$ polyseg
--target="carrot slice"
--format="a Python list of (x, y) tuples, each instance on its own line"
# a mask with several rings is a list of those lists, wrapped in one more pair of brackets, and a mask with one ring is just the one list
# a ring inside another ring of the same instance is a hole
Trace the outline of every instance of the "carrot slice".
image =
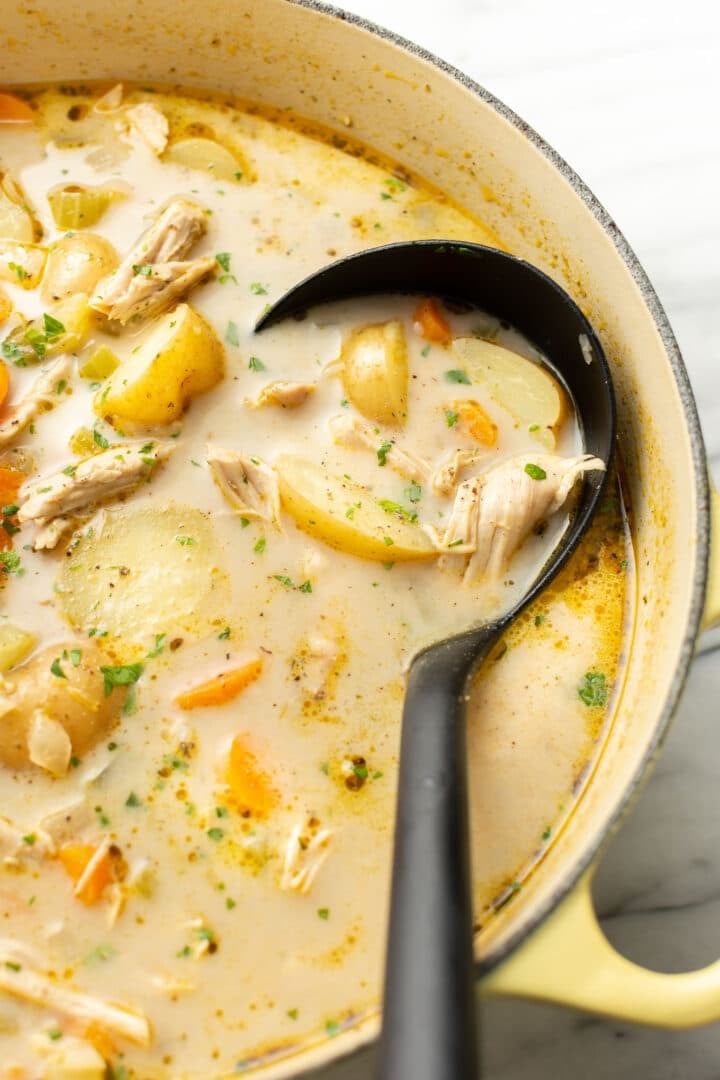
[[(79, 892), (76, 893), (78, 899), (86, 905), (91, 906), (100, 900), (106, 888), (115, 880), (112, 856), (108, 850), (98, 860)], [(60, 848), (58, 855), (67, 873), (76, 884), (80, 881), (87, 867), (97, 850), (92, 844), (67, 844)]]
[(185, 710), (189, 710), (201, 707), (221, 705), (235, 698), (242, 691), (259, 677), (262, 669), (262, 658), (256, 658), (240, 667), (223, 673), (178, 695), (175, 700), (179, 707)]
[(489, 447), (494, 446), (497, 440), (497, 426), (488, 415), (479, 402), (472, 400), (450, 402), (449, 409), (457, 414), (468, 433), (476, 442)]
[(31, 107), (23, 100), (11, 94), (0, 92), (0, 123), (33, 123), (35, 119), (35, 114)]
[(244, 743), (242, 737), (238, 735), (233, 740), (228, 758), (225, 775), (225, 780), (228, 786), (228, 798), (241, 810), (249, 811), (263, 816), (275, 807), (279, 796), (268, 775), (259, 764), (254, 754), (250, 752)]
[(452, 339), (452, 332), (449, 324), (436, 301), (430, 297), (420, 301), (413, 314), (413, 320), (416, 329), (423, 338), (428, 341), (447, 345)]

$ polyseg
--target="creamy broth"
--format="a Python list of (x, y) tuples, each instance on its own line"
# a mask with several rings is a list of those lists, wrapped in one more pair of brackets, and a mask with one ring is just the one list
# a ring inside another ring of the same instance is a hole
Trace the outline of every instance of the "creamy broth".
[[(377, 1007), (381, 978), (404, 671), (420, 645), (504, 609), (526, 590), (566, 525), (567, 505), (532, 528), (505, 574), (463, 579), (466, 551), (447, 531), (459, 482), (517, 457), (533, 483), (547, 454), (570, 458), (582, 449), (571, 412), (551, 440), (499, 402), (489, 383), (471, 377), (458, 345), (430, 341), (418, 326), (416, 297), (385, 297), (328, 305), (255, 337), (252, 328), (268, 302), (327, 260), (383, 241), (440, 236), (494, 243), (488, 231), (419, 180), (254, 110), (135, 88), (104, 112), (94, 110), (100, 90), (37, 90), (35, 124), (0, 125), (0, 168), (17, 179), (50, 248), (61, 236), (46, 194), (61, 185), (121, 185), (91, 231), (112, 243), (121, 259), (174, 196), (196, 202), (208, 226), (185, 259), (211, 258), (216, 271), (177, 301), (200, 314), (222, 349), (223, 376), (168, 423), (133, 427), (102, 408), (143, 342), (150, 319), (121, 325), (95, 317), (50, 396), (53, 406), (7, 442), (1, 463), (25, 471), (19, 502), (37, 497), (58, 470), (73, 480), (81, 462), (113, 447), (148, 459), (137, 487), (72, 514), (56, 548), (34, 551), (37, 525), (22, 524), (3, 572), (2, 620), (34, 637), (26, 665), (41, 659), (52, 693), (89, 664), (105, 667), (103, 699), (117, 703), (110, 723), (64, 772), (10, 761), (0, 768), (0, 798), (7, 837), (2, 836), (0, 978), (0, 1077), (57, 1077), (65, 1046), (97, 1055), (117, 1076), (210, 1078), (330, 1036)], [(481, 926), (512, 899), (573, 808), (610, 720), (623, 642), (629, 549), (619, 488), (558, 583), (509, 631), (480, 674), (469, 709), (477, 925)], [(221, 489), (213, 447), (283, 472), (282, 455), (313, 462), (333, 484), (344, 541), (296, 509), (304, 487), (281, 477), (279, 515), (255, 516)], [(401, 423), (380, 423), (361, 413), (336, 362), (355, 329), (398, 321), (407, 347), (408, 387)], [(489, 341), (535, 363), (541, 359), (519, 335), (481, 313), (440, 310), (455, 339)], [(35, 972), (54, 987), (116, 1007), (148, 1025), (122, 1032), (102, 1013), (88, 1020), (77, 1002), (29, 1002), (19, 978)], [(187, 138), (214, 138), (236, 156), (237, 171), (224, 178), (172, 159), (172, 147)], [(385, 557), (359, 558), (347, 537), (362, 520), (362, 501), (386, 511)], [(169, 120), (169, 151), (159, 153), (122, 118), (138, 103), (149, 103)], [(1, 286), (20, 315), (33, 319), (57, 309), (18, 276)], [(21, 367), (8, 344), (12, 407), (52, 362), (36, 355)], [(444, 489), (431, 478), (454, 450), (475, 448), (478, 456)], [(262, 390), (277, 382), (311, 386), (300, 404), (258, 403)], [(116, 355), (121, 366), (106, 377), (79, 374), (101, 345)], [(497, 432), (488, 446), (471, 435), (468, 400)], [(87, 893), (90, 851), (109, 868), (96, 897)], [(401, 556), (405, 529), (431, 552), (409, 562)], [(244, 795), (237, 797), (229, 771), (235, 746)], [(0, 330), (6, 342), (25, 340), (13, 333), (15, 313)], [(210, 680), (241, 671), (234, 689)], [(5, 666), (10, 687), (24, 668)], [(53, 342), (53, 322), (44, 324), (45, 346)], [(367, 444), (348, 446), (361, 429)]]

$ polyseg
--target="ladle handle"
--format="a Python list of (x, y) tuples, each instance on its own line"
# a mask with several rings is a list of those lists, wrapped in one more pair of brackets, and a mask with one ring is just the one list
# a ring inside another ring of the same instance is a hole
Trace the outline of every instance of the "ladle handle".
[[(475, 978), (473, 959), (473, 922), (467, 793), (465, 720), (467, 676), (478, 656), (477, 639), (472, 652), (459, 650), (453, 641), (434, 647), (414, 660), (409, 676), (403, 716), (391, 902), (384, 992), (383, 1023), (378, 1056), (377, 1080), (474, 1080), (479, 1074), (479, 1054), (476, 1027)], [(480, 648), (480, 654), (486, 653), (498, 635), (495, 631)]]

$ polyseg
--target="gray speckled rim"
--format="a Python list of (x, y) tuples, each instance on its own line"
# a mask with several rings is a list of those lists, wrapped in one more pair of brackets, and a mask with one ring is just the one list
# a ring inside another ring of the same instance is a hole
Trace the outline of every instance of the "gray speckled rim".
[(654, 735), (634, 776), (626, 788), (600, 839), (577, 863), (572, 874), (563, 881), (551, 897), (539, 907), (533, 920), (486, 960), (478, 963), (478, 972), (487, 971), (496, 966), (537, 927), (570, 891), (595, 858), (604, 841), (633, 798), (649, 765), (663, 742), (686, 680), (703, 613), (708, 572), (710, 537), (710, 492), (706, 452), (694, 397), (678, 345), (666, 314), (641, 264), (622, 233), (593, 193), (562, 157), (540, 137), (536, 131), (491, 93), (459, 70), (408, 40), (361, 17), (316, 0), (285, 0), (295, 5), (313, 10), (351, 24), (390, 43), (437, 68), (491, 107), (522, 134), (554, 165), (607, 233), (636, 283), (661, 339), (674, 376), (686, 420), (694, 468), (697, 509), (696, 532), (697, 537), (696, 564), (689, 615), (676, 670), (663, 710), (657, 720)]

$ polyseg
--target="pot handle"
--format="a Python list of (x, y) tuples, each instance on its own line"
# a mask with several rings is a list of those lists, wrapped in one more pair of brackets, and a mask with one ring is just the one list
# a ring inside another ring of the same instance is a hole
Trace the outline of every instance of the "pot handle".
[(702, 623), (701, 631), (720, 624), (720, 495), (711, 480), (710, 496), (711, 500), (711, 517), (710, 558), (705, 606)]
[(619, 1020), (666, 1028), (688, 1028), (720, 1020), (720, 961), (693, 972), (678, 974), (665, 974), (645, 969), (622, 956), (610, 945), (599, 925), (592, 900), (591, 883), (595, 869), (591, 869), (534, 934), (494, 970), (481, 980), (480, 989), (484, 994), (522, 997), (573, 1007)]

